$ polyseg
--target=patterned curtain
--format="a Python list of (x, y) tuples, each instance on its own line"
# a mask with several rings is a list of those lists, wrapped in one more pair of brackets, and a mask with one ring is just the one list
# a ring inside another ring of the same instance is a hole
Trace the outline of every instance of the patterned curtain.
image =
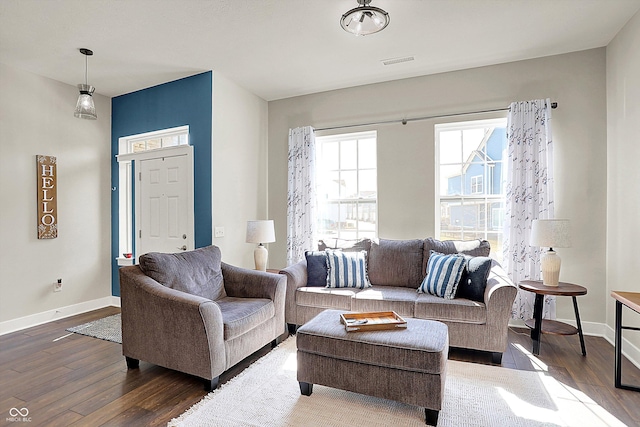
[[(523, 280), (539, 280), (541, 276), (540, 254), (543, 248), (529, 246), (531, 224), (534, 219), (554, 219), (553, 166), (553, 148), (551, 128), (551, 101), (547, 99), (512, 103), (509, 110), (507, 130), (508, 150), (505, 168), (506, 192), (503, 255), (503, 261), (505, 270), (516, 285)], [(534, 294), (519, 289), (512, 310), (512, 318), (526, 320), (533, 318)], [(546, 295), (543, 313), (544, 318), (555, 318), (555, 297)]]
[(288, 157), (288, 184), (287, 207), (287, 266), (292, 265), (304, 258), (305, 250), (313, 250), (316, 243), (315, 235), (316, 195), (315, 175), (316, 169), (315, 146), (315, 136), (313, 127), (308, 126), (289, 130)]

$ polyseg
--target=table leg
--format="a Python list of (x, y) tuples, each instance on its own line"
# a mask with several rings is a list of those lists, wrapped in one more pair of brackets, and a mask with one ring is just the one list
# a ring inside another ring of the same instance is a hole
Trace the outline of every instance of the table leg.
[(579, 313), (576, 296), (572, 296), (577, 326), (581, 347), (583, 357), (584, 356), (586, 356), (586, 349), (584, 339)]
[(535, 327), (531, 332), (531, 336), (533, 343), (533, 354), (539, 355), (540, 349), (541, 332), (543, 311), (544, 295), (540, 294), (535, 295), (534, 309), (534, 313)]
[(621, 388), (621, 356), (622, 344), (621, 340), (622, 334), (621, 332), (622, 328), (622, 303), (616, 299), (615, 324), (615, 358), (614, 365), (615, 367), (614, 384), (616, 388)]

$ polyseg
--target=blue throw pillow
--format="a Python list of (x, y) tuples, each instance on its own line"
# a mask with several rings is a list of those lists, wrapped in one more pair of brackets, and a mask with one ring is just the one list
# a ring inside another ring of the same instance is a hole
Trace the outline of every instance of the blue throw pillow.
[(466, 260), (464, 270), (457, 289), (456, 298), (464, 298), (480, 302), (484, 302), (484, 295), (488, 277), (492, 266), (492, 258), (480, 256), (477, 257), (465, 256)]
[(461, 254), (454, 254), (446, 255), (431, 250), (427, 266), (427, 274), (417, 292), (430, 294), (447, 299), (453, 299), (456, 293), (456, 289), (465, 266), (465, 257)]
[(371, 286), (368, 276), (366, 266), (366, 251), (354, 252), (333, 251), (328, 249), (326, 251), (328, 272), (326, 286), (329, 288), (354, 288), (363, 289)]
[(305, 256), (307, 263), (307, 286), (312, 287), (325, 287), (327, 284), (327, 254), (323, 251), (306, 251)]

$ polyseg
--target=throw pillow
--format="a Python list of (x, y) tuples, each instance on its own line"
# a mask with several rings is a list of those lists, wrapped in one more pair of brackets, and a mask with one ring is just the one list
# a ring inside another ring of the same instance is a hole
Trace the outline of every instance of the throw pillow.
[(422, 273), (425, 273), (430, 251), (432, 250), (439, 253), (447, 254), (460, 253), (472, 256), (481, 256), (488, 257), (491, 249), (489, 241), (478, 239), (465, 241), (455, 240), (448, 240), (442, 241), (432, 238), (427, 238), (424, 242), (424, 253), (422, 269)]
[(354, 288), (363, 289), (371, 286), (368, 278), (366, 266), (366, 251), (356, 252), (352, 252), (332, 251), (334, 250), (326, 250), (328, 272), (327, 273), (327, 281), (326, 286), (329, 288)]
[(323, 251), (306, 251), (305, 256), (307, 263), (307, 286), (312, 287), (325, 287), (327, 284), (327, 254)]
[(221, 268), (221, 253), (219, 248), (214, 245), (190, 251), (171, 254), (165, 253), (147, 253), (139, 257), (139, 265), (143, 272), (148, 276), (167, 287), (213, 300), (217, 300), (226, 296)]
[(427, 267), (427, 275), (418, 289), (419, 293), (427, 293), (447, 299), (453, 299), (463, 270), (465, 265), (465, 259), (464, 255), (458, 254), (453, 254), (447, 255), (431, 251)]
[(465, 256), (465, 267), (463, 272), (457, 289), (456, 298), (464, 298), (480, 302), (484, 302), (484, 294), (488, 278), (492, 265), (492, 259), (487, 257), (477, 257)]

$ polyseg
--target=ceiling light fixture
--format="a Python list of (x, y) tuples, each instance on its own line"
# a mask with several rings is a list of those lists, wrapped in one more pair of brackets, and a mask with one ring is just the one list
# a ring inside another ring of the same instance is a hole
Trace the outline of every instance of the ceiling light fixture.
[(344, 30), (357, 36), (373, 34), (382, 30), (389, 24), (390, 20), (388, 13), (380, 8), (369, 6), (370, 0), (357, 0), (359, 6), (345, 13), (340, 20), (341, 25)]
[(94, 102), (92, 96), (96, 88), (88, 84), (88, 56), (94, 55), (92, 50), (84, 48), (78, 49), (85, 57), (85, 83), (76, 85), (80, 92), (74, 114), (75, 117), (84, 119), (95, 120), (97, 119)]

